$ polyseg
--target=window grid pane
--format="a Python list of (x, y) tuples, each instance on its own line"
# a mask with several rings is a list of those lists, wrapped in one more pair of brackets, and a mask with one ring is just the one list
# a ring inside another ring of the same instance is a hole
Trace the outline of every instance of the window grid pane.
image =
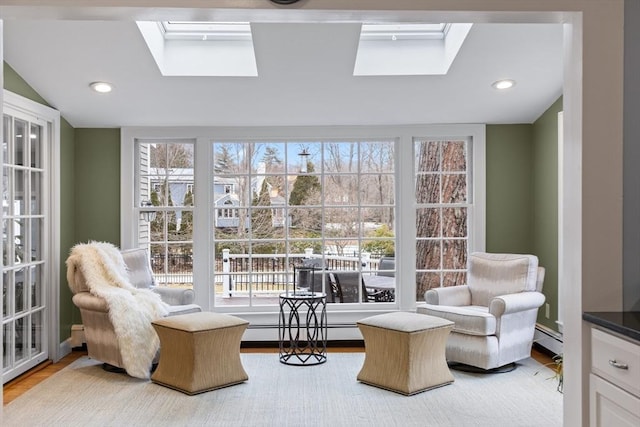
[(416, 301), (422, 301), (426, 290), (436, 287), (449, 286), (466, 283), (466, 275), (469, 232), (468, 228), (469, 188), (470, 173), (467, 169), (469, 148), (469, 140), (450, 140), (414, 139), (415, 162), (416, 225)]

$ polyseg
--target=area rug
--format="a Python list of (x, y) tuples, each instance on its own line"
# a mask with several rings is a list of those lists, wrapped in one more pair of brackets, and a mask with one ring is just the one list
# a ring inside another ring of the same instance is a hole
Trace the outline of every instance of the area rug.
[(364, 358), (364, 353), (329, 353), (326, 364), (311, 366), (290, 366), (279, 363), (278, 354), (241, 354), (242, 361), (250, 379), (245, 383), (192, 396), (143, 380), (104, 371), (100, 363), (87, 357), (81, 358), (16, 399), (3, 408), (2, 426), (297, 426), (457, 426), (562, 426), (562, 395), (557, 390), (552, 371), (532, 359), (522, 360), (514, 371), (490, 375), (453, 371), (455, 383), (411, 396), (406, 396), (360, 383), (356, 379)]

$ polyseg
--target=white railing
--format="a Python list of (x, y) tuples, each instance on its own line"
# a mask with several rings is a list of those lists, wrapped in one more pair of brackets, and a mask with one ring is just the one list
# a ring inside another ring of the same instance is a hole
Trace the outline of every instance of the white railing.
[[(371, 258), (369, 253), (363, 253), (359, 256), (345, 256), (314, 254), (312, 249), (306, 249), (304, 253), (294, 254), (232, 254), (230, 250), (224, 249), (222, 253), (222, 257), (215, 260), (215, 274), (214, 284), (226, 297), (251, 292), (255, 294), (281, 292), (287, 289), (292, 289), (294, 281), (294, 267), (302, 265), (304, 260), (315, 259), (322, 259), (325, 268), (333, 270), (361, 270), (365, 272), (377, 269), (378, 260)], [(168, 285), (187, 286), (193, 284), (193, 276), (191, 263), (171, 267), (173, 271), (165, 273), (161, 265), (157, 265), (152, 262), (154, 269), (154, 276), (158, 285)], [(182, 260), (183, 256), (175, 259)]]

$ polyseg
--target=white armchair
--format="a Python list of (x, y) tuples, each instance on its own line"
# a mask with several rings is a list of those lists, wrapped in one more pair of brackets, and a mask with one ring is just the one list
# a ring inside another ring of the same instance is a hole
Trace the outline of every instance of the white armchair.
[[(92, 243), (76, 245), (67, 261), (67, 280), (73, 295), (72, 301), (79, 308), (83, 324), (88, 354), (92, 358), (104, 362), (104, 368), (110, 370), (125, 369), (130, 375), (141, 378), (147, 377), (153, 360), (157, 357), (157, 349), (159, 342), (151, 324), (151, 308), (166, 311), (165, 315), (174, 315), (200, 312), (201, 308), (193, 303), (194, 295), (192, 289), (179, 289), (156, 287), (146, 249), (133, 249), (120, 252), (116, 247), (107, 243)], [(102, 295), (106, 288), (114, 289), (106, 294), (115, 293), (118, 299), (133, 304), (134, 310), (125, 309), (120, 305), (116, 306)], [(150, 293), (159, 294), (160, 298), (144, 297)], [(98, 289), (91, 289), (90, 282), (101, 285)], [(88, 256), (93, 253), (99, 255), (95, 260)], [(119, 279), (127, 284), (118, 283), (113, 279)], [(131, 316), (132, 320), (128, 321), (123, 318)], [(139, 295), (134, 289), (140, 290)], [(106, 260), (103, 266), (101, 260)]]
[(446, 357), (449, 362), (455, 362), (487, 370), (499, 368), (530, 356), (538, 309), (544, 304), (545, 296), (541, 292), (543, 284), (545, 269), (538, 266), (538, 259), (535, 255), (472, 253), (470, 257), (467, 284), (427, 290), (425, 294), (426, 303), (417, 305), (417, 312), (451, 320), (455, 325), (446, 345)]

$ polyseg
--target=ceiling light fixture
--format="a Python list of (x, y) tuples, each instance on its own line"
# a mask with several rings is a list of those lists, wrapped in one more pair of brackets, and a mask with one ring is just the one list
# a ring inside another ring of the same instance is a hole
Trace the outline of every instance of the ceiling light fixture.
[(499, 90), (509, 89), (515, 85), (515, 81), (510, 79), (502, 79), (504, 80), (499, 80), (492, 83), (492, 87)]
[(113, 87), (110, 83), (104, 82), (92, 82), (90, 85), (91, 89), (99, 93), (108, 93), (112, 91)]

